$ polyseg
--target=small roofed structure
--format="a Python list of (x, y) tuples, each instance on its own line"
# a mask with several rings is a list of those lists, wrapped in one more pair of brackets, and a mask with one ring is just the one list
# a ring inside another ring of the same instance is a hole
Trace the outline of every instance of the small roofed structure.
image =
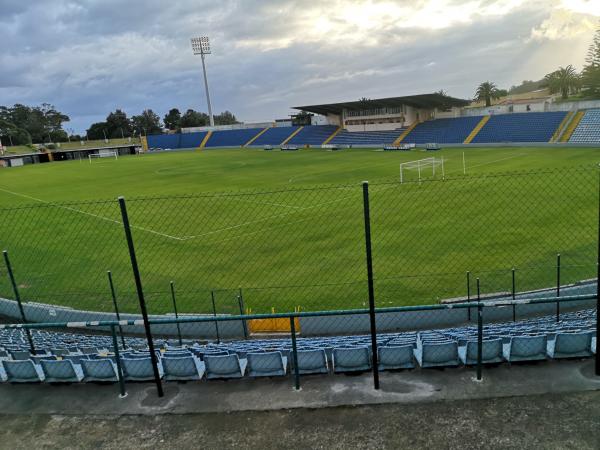
[(323, 116), (325, 119), (319, 122), (339, 126), (351, 131), (366, 131), (389, 130), (406, 127), (428, 119), (446, 117), (459, 117), (461, 108), (468, 105), (471, 101), (448, 96), (442, 93), (431, 93), (405, 96), (374, 99), (362, 99), (357, 101), (301, 106), (294, 107), (294, 109)]

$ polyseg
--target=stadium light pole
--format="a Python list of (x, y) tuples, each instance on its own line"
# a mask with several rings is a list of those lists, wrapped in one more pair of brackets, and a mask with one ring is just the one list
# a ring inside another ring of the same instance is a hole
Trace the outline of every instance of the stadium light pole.
[(211, 54), (209, 38), (206, 36), (191, 38), (191, 43), (194, 55), (199, 55), (201, 56), (203, 72), (205, 88), (207, 100), (209, 118), (210, 122), (210, 126), (214, 126), (214, 120), (212, 112), (206, 68), (205, 63), (205, 55)]

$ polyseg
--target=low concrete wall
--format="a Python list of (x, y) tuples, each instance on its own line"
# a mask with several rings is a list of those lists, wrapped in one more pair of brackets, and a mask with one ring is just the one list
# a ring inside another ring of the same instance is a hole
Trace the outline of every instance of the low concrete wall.
[[(379, 332), (420, 330), (453, 327), (469, 324), (476, 324), (477, 308), (453, 308), (451, 303), (446, 309), (379, 313), (376, 318), (376, 324)], [(365, 334), (370, 330), (369, 314), (354, 314), (356, 315), (305, 317), (299, 317), (301, 335), (306, 336)], [(26, 318), (32, 322), (82, 322), (116, 320), (115, 313), (83, 311), (70, 308), (34, 303), (23, 303)], [(244, 323), (240, 320), (230, 321), (186, 323), (179, 324), (182, 336), (190, 338), (214, 339), (218, 336), (223, 339), (244, 339)], [(556, 314), (556, 303), (538, 304), (525, 303), (532, 298), (553, 298), (556, 294), (554, 288), (518, 294), (515, 300), (524, 302), (515, 306), (516, 319)], [(484, 323), (511, 321), (513, 316), (513, 306), (484, 307)], [(561, 296), (591, 295), (596, 293), (596, 280), (561, 287)], [(0, 298), (0, 315), (17, 320), (21, 317), (17, 303), (12, 300)], [(595, 300), (579, 300), (562, 303), (560, 310), (564, 312), (595, 307)], [(152, 330), (157, 336), (174, 337), (178, 333), (176, 324), (152, 325)], [(144, 329), (142, 324), (126, 327), (126, 333), (144, 334)], [(121, 314), (121, 320), (143, 320), (140, 314)], [(500, 295), (484, 302), (489, 303), (511, 299)], [(153, 315), (149, 318), (173, 317), (173, 315), (161, 316)], [(185, 315), (185, 317), (208, 317), (205, 315)], [(106, 332), (109, 327), (98, 327)]]
[[(113, 313), (85, 311), (62, 307), (26, 302), (23, 307), (27, 320), (31, 322), (80, 322), (116, 320), (116, 315)], [(217, 337), (217, 327), (214, 322), (199, 322), (195, 323), (184, 323), (180, 324), (181, 333), (183, 337), (189, 337), (213, 339)], [(218, 331), (219, 337), (226, 339), (244, 338), (244, 330), (243, 321), (223, 321), (218, 323)], [(20, 321), (21, 316), (16, 301), (0, 298), (0, 315)], [(152, 325), (152, 331), (158, 335), (169, 336), (177, 336), (177, 324), (165, 324), (163, 325)], [(125, 333), (144, 334), (144, 325), (125, 326)], [(142, 316), (138, 314), (125, 314), (120, 314), (121, 320), (142, 320)], [(150, 315), (150, 319), (158, 319), (168, 317), (173, 317), (173, 315), (164, 316)], [(207, 317), (202, 315), (186, 315), (183, 317)], [(98, 327), (99, 330), (110, 331), (109, 327)]]

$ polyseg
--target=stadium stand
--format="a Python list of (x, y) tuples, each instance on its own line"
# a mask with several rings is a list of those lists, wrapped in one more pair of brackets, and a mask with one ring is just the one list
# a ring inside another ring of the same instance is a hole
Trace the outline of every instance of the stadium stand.
[(149, 148), (171, 149), (175, 149), (180, 148), (180, 144), (181, 134), (165, 134), (163, 135), (149, 135), (147, 138)]
[[(5, 382), (59, 382), (116, 381), (115, 356), (112, 352), (112, 336), (79, 334), (41, 330), (30, 330), (36, 349), (36, 355), (29, 355), (27, 336), (22, 328), (5, 328), (0, 330), (0, 379)], [(291, 360), (292, 343), (290, 338), (277, 338), (211, 343), (201, 343), (187, 339), (180, 347), (178, 342), (161, 339), (156, 340), (160, 376), (168, 380), (194, 380), (220, 378), (236, 378), (264, 376), (285, 376)], [(530, 318), (514, 322), (489, 323), (483, 326), (483, 363), (490, 364), (519, 361), (536, 361), (552, 358), (589, 357), (596, 353), (595, 308), (562, 314), (558, 323), (555, 315)], [(380, 370), (408, 368), (419, 367), (452, 367), (475, 364), (477, 351), (477, 326), (471, 325), (450, 328), (377, 334)], [(334, 373), (367, 371), (372, 365), (371, 335), (323, 337), (297, 337), (298, 363), (301, 373), (328, 373), (331, 366)], [(126, 337), (128, 348), (122, 349), (121, 358), (125, 380), (142, 381), (153, 380), (151, 360), (144, 338)]]
[(452, 143), (456, 144), (463, 143), (468, 136), (481, 120), (482, 116), (476, 116), (472, 117), (466, 117), (447, 119), (439, 119), (422, 122), (410, 131), (402, 141), (406, 143), (424, 144), (429, 143)]
[(249, 128), (247, 129), (226, 130), (218, 131), (214, 131), (205, 146), (206, 147), (237, 147), (245, 145), (247, 142), (264, 129), (260, 128)]
[(201, 144), (203, 140), (207, 133), (208, 132), (196, 132), (192, 133), (185, 133), (180, 135), (180, 140), (178, 148), (198, 148)]
[(490, 143), (513, 142), (549, 142), (555, 132), (560, 125), (567, 113), (565, 112), (545, 112), (541, 113), (521, 113), (507, 114), (491, 116), (491, 118), (474, 138), (471, 143)]
[(287, 143), (291, 145), (322, 145), (328, 137), (337, 130), (338, 127), (333, 125), (320, 125), (316, 126), (306, 126)]
[(355, 146), (364, 145), (390, 145), (395, 142), (398, 137), (405, 131), (404, 127), (389, 131), (374, 131), (354, 132), (350, 132), (346, 130), (343, 130), (334, 137), (329, 143), (336, 145), (351, 145)]
[(587, 110), (585, 114), (572, 134), (568, 142), (577, 143), (600, 143), (600, 109), (595, 109), (593, 110)]
[(294, 126), (288, 127), (276, 127), (270, 128), (253, 142), (252, 145), (260, 146), (265, 145), (271, 145), (276, 146), (280, 145), (295, 131), (300, 127)]

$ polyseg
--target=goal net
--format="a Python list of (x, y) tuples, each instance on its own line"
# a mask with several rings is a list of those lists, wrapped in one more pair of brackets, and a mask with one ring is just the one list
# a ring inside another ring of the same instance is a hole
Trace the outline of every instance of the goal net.
[(97, 153), (89, 154), (88, 157), (90, 164), (94, 159), (107, 158), (111, 158), (118, 159), (118, 153), (117, 151), (109, 150), (99, 150), (99, 152)]
[(445, 178), (444, 163), (443, 157), (441, 158), (430, 157), (428, 158), (412, 161), (405, 162), (400, 164), (400, 183), (406, 182), (407, 171), (416, 171), (419, 183), (421, 180), (423, 175), (431, 172), (433, 178), (436, 174), (436, 169), (441, 172), (443, 178)]

